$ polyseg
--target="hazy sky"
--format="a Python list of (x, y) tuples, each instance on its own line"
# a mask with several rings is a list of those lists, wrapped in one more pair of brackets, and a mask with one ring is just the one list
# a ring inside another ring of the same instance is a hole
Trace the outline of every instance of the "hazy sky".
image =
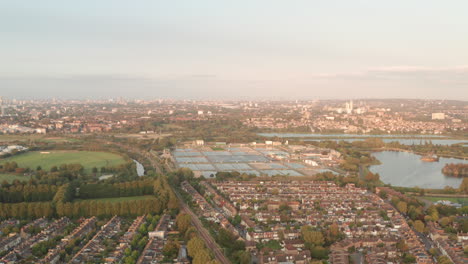
[(35, 97), (86, 98), (127, 96), (139, 98), (251, 98), (255, 97), (295, 99), (308, 98), (361, 98), (390, 97), (435, 98), (468, 100), (468, 1), (413, 0), (324, 1), (304, 0), (279, 1), (241, 0), (229, 1), (211, 0), (127, 1), (114, 0), (40, 1), (6, 0), (0, 2), (0, 96), (31, 98)]

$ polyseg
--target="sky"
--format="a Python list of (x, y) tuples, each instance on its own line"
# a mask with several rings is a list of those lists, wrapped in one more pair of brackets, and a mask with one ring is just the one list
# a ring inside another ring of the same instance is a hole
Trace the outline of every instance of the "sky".
[(437, 0), (367, 0), (340, 1), (332, 0), (238, 0), (234, 1), (202, 0), (161, 1), (157, 0), (86, 0), (74, 1), (52, 0), (31, 1), (21, 0), (0, 1), (0, 96), (27, 99), (56, 97), (65, 99), (130, 97), (142, 99), (161, 98), (190, 99), (310, 99), (386, 98), (452, 99), (468, 100), (468, 0), (441, 1)]

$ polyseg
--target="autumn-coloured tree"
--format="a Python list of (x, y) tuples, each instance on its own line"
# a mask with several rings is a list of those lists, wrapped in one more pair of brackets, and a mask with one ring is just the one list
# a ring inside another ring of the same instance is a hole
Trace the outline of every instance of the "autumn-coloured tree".
[(400, 201), (399, 203), (398, 201), (397, 208), (402, 214), (406, 214), (407, 212), (407, 203), (403, 201)]
[(185, 234), (189, 227), (190, 227), (191, 219), (190, 215), (184, 213), (180, 213), (176, 218), (176, 222), (177, 228), (181, 234)]
[(318, 231), (314, 231), (310, 226), (303, 226), (302, 228), (301, 226), (301, 231), (302, 237), (305, 242), (310, 244), (314, 246), (319, 246), (323, 245), (325, 241), (322, 233)]

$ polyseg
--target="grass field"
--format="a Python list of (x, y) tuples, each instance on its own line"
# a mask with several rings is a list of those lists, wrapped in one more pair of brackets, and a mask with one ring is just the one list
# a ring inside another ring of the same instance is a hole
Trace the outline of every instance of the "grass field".
[(440, 200), (446, 200), (451, 202), (458, 203), (462, 204), (464, 206), (468, 206), (468, 198), (464, 198), (460, 197), (461, 198), (453, 197), (438, 197), (428, 196), (424, 196), (420, 198), (422, 198), (429, 201), (434, 202), (436, 202)]
[(30, 179), (29, 176), (25, 176), (12, 174), (0, 174), (0, 183), (1, 183), (5, 180), (10, 183), (17, 179), (21, 181), (28, 181)]
[(90, 172), (93, 167), (114, 166), (125, 163), (124, 157), (116, 154), (105, 152), (79, 151), (51, 151), (48, 155), (37, 151), (32, 151), (6, 158), (7, 159), (0, 160), (0, 164), (13, 161), (17, 162), (19, 167), (24, 168), (36, 169), (39, 165), (45, 170), (50, 170), (51, 167), (63, 164), (79, 163), (84, 167), (87, 172)]
[[(155, 197), (151, 195), (147, 195), (145, 196), (136, 196), (124, 197), (108, 198), (92, 199), (86, 200), (88, 201), (95, 200), (93, 201), (102, 202), (117, 202), (135, 200), (141, 200), (148, 199), (153, 197)], [(76, 202), (81, 201), (83, 200), (77, 199), (73, 201)]]

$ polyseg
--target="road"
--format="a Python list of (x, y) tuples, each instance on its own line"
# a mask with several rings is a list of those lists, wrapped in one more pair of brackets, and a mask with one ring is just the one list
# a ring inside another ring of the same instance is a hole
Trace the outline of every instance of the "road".
[(231, 263), (224, 255), (222, 250), (219, 246), (214, 240), (210, 234), (205, 228), (199, 219), (197, 215), (183, 202), (182, 197), (176, 192), (177, 197), (179, 198), (181, 210), (190, 215), (192, 223), (195, 227), (209, 249), (214, 253), (215, 257), (220, 263), (225, 264), (231, 264)]

